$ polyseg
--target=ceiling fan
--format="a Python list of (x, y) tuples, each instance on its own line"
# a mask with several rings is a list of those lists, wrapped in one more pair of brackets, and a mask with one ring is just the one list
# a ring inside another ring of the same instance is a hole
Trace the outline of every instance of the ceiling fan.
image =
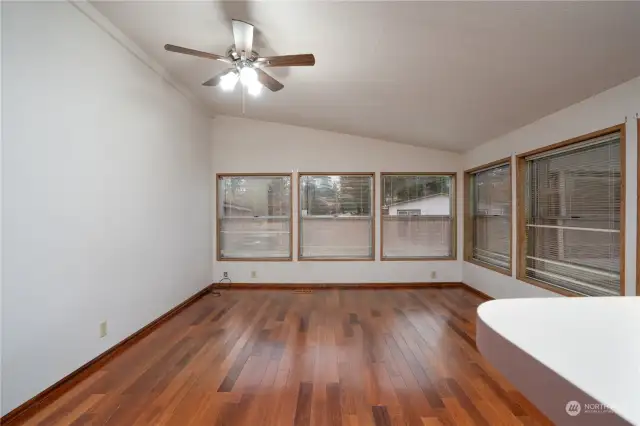
[(254, 26), (246, 22), (238, 20), (232, 20), (232, 27), (235, 44), (230, 47), (224, 56), (168, 44), (164, 46), (167, 51), (185, 54), (228, 63), (231, 67), (203, 83), (204, 86), (219, 86), (226, 91), (232, 91), (239, 80), (249, 93), (256, 96), (260, 93), (263, 85), (274, 92), (281, 90), (285, 86), (265, 72), (262, 68), (269, 67), (304, 66), (313, 66), (315, 62), (314, 54), (304, 54), (266, 57), (261, 57), (253, 49)]

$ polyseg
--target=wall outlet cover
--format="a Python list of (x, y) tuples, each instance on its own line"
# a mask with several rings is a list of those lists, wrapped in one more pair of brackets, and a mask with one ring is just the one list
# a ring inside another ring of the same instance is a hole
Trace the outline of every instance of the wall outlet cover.
[(251, 278), (256, 278), (257, 276), (257, 272), (255, 271), (251, 271)]
[(436, 279), (437, 277), (437, 273), (436, 271), (432, 271), (431, 273), (431, 277), (432, 279)]
[(100, 338), (102, 338), (106, 337), (107, 333), (107, 321), (104, 321), (100, 323)]

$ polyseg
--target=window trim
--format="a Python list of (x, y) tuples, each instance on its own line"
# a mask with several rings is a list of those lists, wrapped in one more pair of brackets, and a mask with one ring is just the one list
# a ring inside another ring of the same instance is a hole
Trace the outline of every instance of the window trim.
[[(297, 172), (296, 190), (297, 194), (296, 198), (297, 202), (296, 216), (297, 220), (297, 261), (303, 261), (307, 262), (318, 261), (336, 261), (349, 262), (376, 261), (375, 255), (376, 239), (375, 241), (376, 215), (375, 201), (376, 197), (376, 172)], [(300, 194), (301, 180), (303, 176), (364, 176), (371, 177), (372, 181), (371, 219), (372, 223), (371, 230), (371, 256), (366, 258), (324, 257), (302, 257), (302, 230), (301, 207), (301, 198)]]
[(525, 242), (526, 226), (526, 219), (524, 210), (525, 202), (525, 193), (524, 189), (526, 172), (526, 157), (583, 142), (596, 138), (620, 132), (620, 164), (621, 183), (620, 218), (620, 296), (625, 295), (625, 217), (626, 194), (625, 190), (626, 168), (626, 140), (625, 123), (617, 125), (550, 145), (516, 155), (516, 222), (517, 226), (516, 233), (517, 242), (516, 279), (562, 295), (574, 297), (587, 297), (572, 291), (560, 288), (526, 276), (526, 246)]
[[(464, 197), (464, 228), (463, 255), (464, 261), (508, 276), (513, 276), (513, 196), (512, 192), (513, 186), (513, 171), (514, 165), (511, 156), (497, 160), (464, 171), (464, 187), (463, 191)], [(508, 269), (487, 263), (481, 262), (473, 258), (473, 220), (471, 196), (471, 187), (472, 175), (480, 171), (505, 165), (509, 165), (509, 199), (511, 206), (511, 210), (509, 218), (509, 265)]]
[[(636, 143), (637, 151), (637, 160), (638, 160), (636, 168), (637, 182), (640, 186), (640, 173), (637, 173), (637, 169), (640, 164), (640, 118), (636, 114), (637, 130), (637, 145)], [(640, 207), (640, 203), (637, 202), (636, 207), (637, 226), (636, 247), (636, 264), (637, 266), (640, 259), (640, 250), (637, 249), (640, 245), (640, 215), (637, 211), (638, 207)], [(640, 268), (636, 266), (636, 296), (640, 296)], [(637, 200), (640, 200), (640, 197), (637, 197)], [(637, 188), (640, 188), (638, 185)]]
[(384, 222), (384, 218), (382, 214), (382, 210), (384, 202), (382, 192), (379, 201), (378, 207), (380, 211), (380, 240), (379, 255), (381, 261), (457, 261), (457, 229), (458, 225), (457, 216), (457, 172), (380, 172), (380, 183), (381, 189), (384, 176), (449, 176), (452, 180), (453, 198), (451, 203), (452, 209), (452, 229), (451, 233), (452, 243), (452, 255), (444, 257), (384, 257), (383, 253), (384, 239), (383, 234)]
[[(293, 180), (293, 173), (216, 173), (215, 186), (215, 196), (216, 240), (216, 259), (220, 262), (254, 262), (258, 261), (279, 262), (291, 262), (293, 259), (293, 196), (294, 189)], [(229, 177), (290, 177), (290, 186), (289, 233), (289, 240), (290, 248), (288, 257), (272, 258), (268, 257), (226, 258), (221, 257), (220, 234), (222, 217), (220, 215), (220, 204), (219, 183), (220, 179)]]

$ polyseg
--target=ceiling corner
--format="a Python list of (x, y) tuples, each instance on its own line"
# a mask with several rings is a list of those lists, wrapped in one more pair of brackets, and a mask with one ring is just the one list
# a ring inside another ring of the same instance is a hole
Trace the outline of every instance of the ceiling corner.
[(202, 102), (192, 91), (172, 77), (167, 70), (152, 58), (134, 42), (121, 30), (99, 11), (87, 0), (67, 0), (72, 5), (98, 26), (102, 30), (110, 36), (131, 54), (143, 63), (180, 93), (205, 116), (213, 118), (213, 115), (209, 107)]

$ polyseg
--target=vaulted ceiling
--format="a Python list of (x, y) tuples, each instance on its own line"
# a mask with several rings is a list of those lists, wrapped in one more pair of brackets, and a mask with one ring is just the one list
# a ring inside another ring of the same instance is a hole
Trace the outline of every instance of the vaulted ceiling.
[[(266, 1), (256, 2), (153, 1), (135, 2), (92, 2), (93, 5), (201, 100), (213, 114), (224, 114), (309, 127), (421, 146), (464, 151), (639, 75), (640, 73), (640, 2), (396, 2)], [(258, 31), (254, 47), (260, 55), (314, 53), (317, 61), (314, 67), (267, 70), (286, 86), (279, 93), (264, 91), (257, 99), (246, 95), (243, 115), (241, 90), (226, 94), (217, 88), (203, 87), (201, 83), (226, 68), (224, 63), (166, 52), (162, 47), (167, 43), (223, 54), (232, 43), (231, 18), (252, 22)]]

